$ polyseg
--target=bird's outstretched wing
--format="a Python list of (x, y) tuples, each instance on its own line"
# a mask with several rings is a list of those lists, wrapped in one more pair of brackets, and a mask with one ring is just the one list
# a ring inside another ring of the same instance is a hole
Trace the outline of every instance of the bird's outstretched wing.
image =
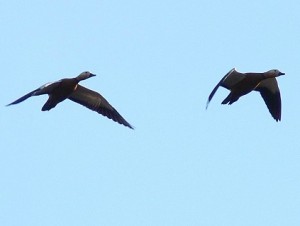
[(60, 84), (60, 81), (56, 82), (50, 83), (47, 83), (40, 87), (30, 92), (23, 96), (11, 103), (5, 106), (9, 106), (12, 105), (17, 104), (24, 101), (30, 97), (35, 96), (41, 95), (43, 94), (47, 94), (49, 90), (50, 87), (52, 89), (56, 87)]
[(132, 129), (134, 128), (118, 113), (116, 109), (112, 107), (109, 103), (103, 96), (96, 92), (92, 90), (86, 88), (80, 85), (78, 85), (76, 89), (68, 98), (73, 101), (101, 114), (105, 116), (114, 121), (124, 125)]
[(271, 114), (276, 121), (280, 121), (281, 119), (281, 97), (280, 92), (277, 81), (275, 78), (269, 78), (260, 82), (259, 84), (255, 89), (255, 90), (260, 92), (261, 95)]
[(9, 106), (12, 105), (17, 104), (24, 101), (30, 97), (33, 96), (34, 93), (39, 90), (39, 88), (37, 89), (32, 91), (16, 100), (11, 103), (5, 106)]

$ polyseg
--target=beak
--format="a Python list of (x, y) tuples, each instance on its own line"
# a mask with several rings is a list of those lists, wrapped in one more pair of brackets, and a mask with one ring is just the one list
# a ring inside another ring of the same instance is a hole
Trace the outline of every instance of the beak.
[(285, 73), (281, 72), (280, 71), (279, 75), (285, 75)]
[(91, 78), (92, 77), (96, 76), (96, 74), (94, 74), (90, 73)]

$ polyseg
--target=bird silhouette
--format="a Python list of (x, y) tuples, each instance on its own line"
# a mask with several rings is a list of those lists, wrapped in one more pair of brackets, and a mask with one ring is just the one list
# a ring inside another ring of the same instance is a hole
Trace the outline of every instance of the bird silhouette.
[(263, 73), (252, 73), (254, 72), (244, 73), (239, 72), (234, 68), (225, 75), (215, 87), (209, 95), (206, 107), (207, 108), (214, 95), (219, 87), (221, 86), (231, 91), (229, 94), (222, 102), (222, 104), (228, 104), (230, 105), (238, 100), (242, 96), (247, 94), (254, 90), (260, 92), (260, 93), (272, 116), (276, 121), (281, 121), (281, 100), (280, 91), (277, 82), (276, 77), (286, 74), (276, 69), (273, 69)]
[(6, 106), (17, 104), (33, 96), (37, 96), (45, 94), (48, 94), (49, 98), (44, 105), (41, 110), (44, 111), (48, 111), (55, 107), (59, 103), (67, 99), (71, 100), (101, 114), (118, 123), (133, 129), (133, 127), (119, 114), (115, 108), (111, 106), (107, 100), (100, 94), (92, 90), (86, 88), (78, 84), (80, 82), (83, 80), (96, 76), (96, 75), (86, 71), (74, 78), (65, 78), (58, 81), (52, 83), (48, 83), (32, 91), (9, 104)]

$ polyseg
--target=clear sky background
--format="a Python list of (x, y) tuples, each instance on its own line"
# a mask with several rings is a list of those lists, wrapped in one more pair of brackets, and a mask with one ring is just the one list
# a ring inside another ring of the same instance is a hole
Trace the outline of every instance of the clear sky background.
[[(103, 225), (150, 225), (265, 226), (300, 225), (300, 157), (299, 120), (300, 6), (299, 1), (255, 0), (204, 1), (200, 0), (173, 1), (167, 0), (138, 0), (118, 1), (114, 0), (58, 1), (12, 1), (0, 2), (1, 50), (1, 91), (0, 194), (0, 225), (6, 226)], [(98, 75), (81, 84), (102, 94), (136, 129), (131, 130), (68, 100), (47, 113), (39, 111), (48, 97), (44, 96), (31, 98), (21, 104), (9, 107), (5, 105), (47, 82), (55, 81), (65, 77), (74, 77), (86, 69)], [(205, 107), (208, 95), (220, 79), (234, 66), (241, 72), (261, 72), (276, 68), (287, 74), (278, 78), (282, 101), (282, 121), (277, 123), (271, 116), (258, 92), (254, 92), (242, 98), (231, 106), (224, 106), (220, 104), (229, 92), (220, 88), (206, 111)]]

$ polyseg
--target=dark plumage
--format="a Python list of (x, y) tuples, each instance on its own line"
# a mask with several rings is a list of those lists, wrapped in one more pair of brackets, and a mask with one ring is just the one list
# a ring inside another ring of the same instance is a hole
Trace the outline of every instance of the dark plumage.
[(48, 111), (53, 108), (59, 103), (65, 100), (65, 99), (69, 99), (84, 106), (105, 116), (112, 120), (130, 128), (133, 129), (133, 128), (109, 103), (105, 98), (98, 93), (94, 91), (88, 89), (78, 84), (81, 81), (89, 78), (95, 76), (95, 75), (89, 72), (83, 72), (78, 76), (74, 78), (68, 78), (60, 80), (56, 82), (46, 84), (37, 89), (32, 91), (6, 106), (17, 104), (25, 100), (30, 97), (39, 95), (48, 94), (49, 98), (42, 108), (42, 111)]
[(281, 102), (280, 91), (276, 79), (279, 75), (280, 76), (285, 74), (276, 69), (270, 70), (266, 72), (262, 73), (240, 73), (234, 68), (228, 72), (221, 80), (212, 91), (208, 99), (206, 108), (213, 97), (219, 86), (221, 86), (231, 91), (230, 92), (229, 95), (223, 100), (222, 104), (231, 104), (237, 101), (241, 96), (245, 95), (254, 90), (259, 91), (267, 106), (273, 118), (277, 121), (281, 121)]

